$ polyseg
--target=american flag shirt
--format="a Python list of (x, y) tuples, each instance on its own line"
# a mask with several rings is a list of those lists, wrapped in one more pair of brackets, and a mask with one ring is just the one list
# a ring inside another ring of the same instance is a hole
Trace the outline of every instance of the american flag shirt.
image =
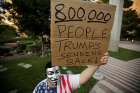
[(34, 93), (72, 93), (72, 91), (76, 89), (80, 86), (79, 82), (80, 78), (80, 74), (72, 75), (74, 74), (68, 75), (62, 74), (64, 75), (61, 75), (60, 83), (59, 85), (58, 83), (56, 88), (48, 88), (47, 81), (47, 79), (42, 80), (35, 88), (33, 92)]

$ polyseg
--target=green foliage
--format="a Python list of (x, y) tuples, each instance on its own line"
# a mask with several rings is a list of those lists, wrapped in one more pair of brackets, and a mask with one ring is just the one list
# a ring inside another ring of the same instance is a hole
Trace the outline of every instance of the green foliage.
[(100, 0), (104, 3), (109, 3), (109, 0)]
[(26, 46), (26, 50), (24, 51), (28, 52), (32, 52), (34, 54), (41, 55), (41, 42), (35, 41), (34, 43)]
[(16, 38), (17, 34), (16, 35), (16, 31), (13, 27), (6, 25), (0, 25), (0, 43), (11, 41)]
[[(16, 18), (18, 21), (18, 25), (20, 29), (20, 31), (26, 32), (29, 36), (35, 37), (42, 36), (45, 34), (50, 35), (50, 19), (49, 21), (50, 13), (50, 0), (13, 0), (13, 6), (14, 10), (18, 13), (18, 16)], [(44, 42), (42, 41), (40, 45), (44, 46)], [(43, 48), (42, 51), (42, 55), (43, 55), (45, 50)], [(37, 45), (37, 46), (34, 47), (41, 47)], [(29, 46), (31, 47), (32, 47), (34, 46)], [(30, 49), (29, 47), (27, 48)]]
[[(133, 3), (133, 1), (131, 0), (124, 0), (124, 4), (123, 7), (126, 8), (130, 7)], [(109, 0), (100, 0), (104, 3), (109, 3)]]
[(49, 26), (50, 23), (49, 21), (50, 11), (50, 0), (13, 0), (13, 4), (14, 10), (16, 10), (18, 12), (19, 16), (18, 15), (19, 26), (22, 28), (19, 28), (23, 31), (27, 31), (29, 33), (27, 34), (36, 35), (42, 35), (42, 33), (47, 33), (49, 36), (50, 31), (49, 32), (50, 27), (49, 29), (50, 24)]
[(124, 11), (123, 15), (122, 28), (121, 37), (127, 37), (127, 36), (131, 37), (131, 35), (128, 35), (130, 34), (125, 31), (129, 31), (130, 33), (134, 31), (135, 30), (134, 36), (138, 38), (139, 38), (138, 34), (139, 36), (139, 31), (140, 27), (138, 25), (140, 22), (140, 18), (139, 18), (137, 13), (136, 10), (129, 9), (128, 11)]
[(18, 44), (18, 48), (16, 49), (18, 53), (19, 52), (27, 52), (25, 53), (30, 52), (31, 52), (35, 54), (42, 54), (40, 53), (41, 47), (41, 40), (39, 39), (34, 39), (31, 37), (27, 37), (29, 38), (22, 38), (17, 40)]
[(123, 16), (123, 24), (124, 24), (128, 25), (132, 23), (137, 22), (136, 19), (137, 21), (138, 17), (136, 10), (129, 9), (128, 11), (124, 11)]
[(135, 29), (136, 25), (138, 24), (136, 20), (138, 19), (138, 16), (136, 10), (133, 10), (129, 9), (128, 11), (124, 11), (123, 16), (123, 22), (122, 23), (124, 28), (122, 29), (125, 30), (131, 30)]
[(126, 8), (130, 7), (133, 3), (133, 1), (131, 0), (124, 0), (124, 6), (122, 7)]

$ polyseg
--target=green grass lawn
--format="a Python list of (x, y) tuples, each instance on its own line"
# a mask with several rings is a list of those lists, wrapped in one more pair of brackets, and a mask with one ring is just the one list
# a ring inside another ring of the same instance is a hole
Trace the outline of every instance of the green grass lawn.
[[(32, 93), (32, 92), (34, 88), (39, 82), (45, 78), (45, 70), (44, 68), (46, 64), (47, 63), (49, 58), (46, 57), (42, 58), (41, 58), (37, 56), (29, 56), (31, 57), (27, 57), (18, 59), (4, 61), (0, 61), (0, 65), (3, 65), (4, 67), (8, 67), (8, 70), (3, 72), (0, 72), (0, 93), (7, 93), (11, 90), (18, 89), (18, 93)], [(96, 80), (94, 79), (90, 79), (86, 84), (82, 86), (78, 89), (78, 93), (88, 93), (89, 91), (93, 86), (96, 82)], [(74, 74), (78, 74), (79, 73), (85, 69), (85, 67), (69, 67), (68, 70), (71, 70)], [(17, 64), (21, 63), (27, 63), (32, 64), (32, 67), (28, 69), (23, 68), (17, 65)], [(66, 71), (61, 69), (61, 72), (65, 74), (66, 72)]]
[[(32, 93), (32, 92), (34, 88), (41, 80), (45, 78), (45, 72), (44, 68), (46, 64), (47, 63), (49, 58), (47, 57), (42, 58), (37, 56), (27, 56), (29, 57), (22, 58), (18, 58), (11, 60), (0, 61), (0, 65), (3, 65), (4, 67), (8, 67), (8, 70), (4, 72), (0, 72), (0, 93), (8, 93), (8, 91), (16, 89), (18, 89), (18, 93)], [(120, 47), (119, 52), (109, 52), (112, 57), (118, 58), (122, 60), (132, 60), (130, 59), (140, 58), (140, 52), (137, 52), (121, 48)], [(97, 80), (96, 80), (92, 78), (86, 84), (82, 86), (78, 89), (78, 93), (88, 93), (91, 88), (96, 84)], [(78, 74), (76, 73), (80, 73), (87, 67), (68, 67), (68, 70), (71, 70), (73, 73)], [(32, 64), (32, 67), (28, 69), (23, 68), (17, 65), (19, 63), (27, 63)], [(61, 69), (62, 74), (63, 73), (66, 73), (66, 71)]]
[[(39, 81), (45, 78), (44, 74), (45, 72), (44, 68), (48, 58), (42, 58), (35, 56), (31, 57), (23, 58), (13, 60), (1, 61), (0, 64), (1, 64), (5, 67), (8, 67), (8, 70), (4, 72), (0, 72), (0, 93), (8, 93), (8, 91), (16, 89), (18, 89), (18, 93), (32, 93), (33, 88), (34, 88)], [(32, 67), (28, 69), (23, 68), (17, 65), (18, 63), (22, 63), (20, 62), (32, 64)]]
[(110, 50), (109, 54), (110, 56), (116, 58), (126, 61), (138, 58), (140, 58), (140, 52), (135, 51), (122, 48), (121, 49), (120, 47), (118, 52), (111, 52)]

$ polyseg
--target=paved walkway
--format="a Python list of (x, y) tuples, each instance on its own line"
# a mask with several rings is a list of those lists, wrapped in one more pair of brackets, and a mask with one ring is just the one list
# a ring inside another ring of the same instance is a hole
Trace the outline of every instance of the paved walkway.
[[(104, 78), (102, 80), (98, 81), (98, 83), (94, 86), (90, 92), (91, 93), (140, 93), (140, 58), (132, 60), (127, 62), (122, 62), (124, 61), (120, 60), (110, 57), (109, 60), (108, 64), (104, 66), (100, 67), (99, 71), (100, 71), (104, 74)], [(140, 42), (136, 42), (132, 43), (129, 41), (121, 41), (119, 45), (119, 47), (120, 47), (132, 50), (139, 51), (140, 51)]]
[(133, 60), (132, 60), (128, 62), (123, 62), (120, 60), (110, 57), (109, 60), (108, 64), (104, 66), (103, 66), (98, 70), (101, 71), (104, 75), (105, 77), (96, 84), (90, 92), (91, 93), (140, 93), (140, 58)]
[(119, 47), (120, 47), (132, 50), (139, 51), (140, 53), (140, 42), (138, 41), (136, 41), (133, 43), (129, 41), (120, 41)]

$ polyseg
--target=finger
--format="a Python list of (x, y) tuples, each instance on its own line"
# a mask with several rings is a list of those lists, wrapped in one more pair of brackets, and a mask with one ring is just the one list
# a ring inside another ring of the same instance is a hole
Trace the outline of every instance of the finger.
[(108, 56), (104, 56), (104, 57), (101, 58), (103, 59), (108, 59), (109, 57)]
[(105, 56), (104, 59), (109, 59), (109, 56)]
[(100, 59), (101, 63), (107, 63), (108, 59), (101, 59), (101, 61)]
[(104, 58), (103, 57), (99, 60), (102, 62), (103, 62)]
[(104, 57), (103, 61), (106, 61), (104, 62), (108, 61), (108, 57)]
[(105, 55), (103, 56), (109, 56), (109, 53), (107, 52), (103, 54)]
[(106, 63), (108, 62), (108, 59), (104, 59), (103, 62)]

